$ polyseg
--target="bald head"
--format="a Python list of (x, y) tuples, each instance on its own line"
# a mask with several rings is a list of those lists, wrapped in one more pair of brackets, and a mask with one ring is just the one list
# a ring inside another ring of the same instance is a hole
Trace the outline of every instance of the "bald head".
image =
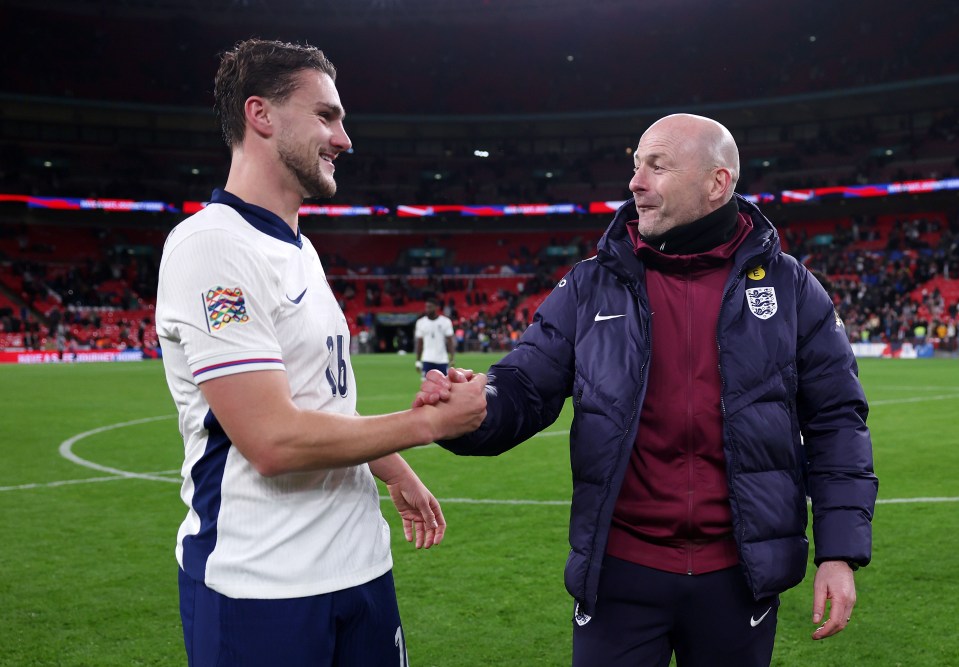
[(700, 163), (703, 169), (723, 168), (729, 170), (731, 179), (729, 192), (722, 203), (727, 203), (732, 196), (740, 173), (739, 151), (733, 136), (726, 127), (714, 120), (703, 116), (681, 113), (666, 116), (653, 123), (642, 136), (652, 133), (674, 137), (680, 150), (688, 151), (689, 156)]
[(691, 114), (674, 114), (660, 119), (651, 125), (642, 136), (634, 154), (634, 175), (629, 184), (639, 216), (639, 231), (645, 237), (656, 237), (675, 227), (698, 220), (728, 203), (732, 198), (740, 170), (738, 148), (730, 132), (721, 124), (711, 119)]

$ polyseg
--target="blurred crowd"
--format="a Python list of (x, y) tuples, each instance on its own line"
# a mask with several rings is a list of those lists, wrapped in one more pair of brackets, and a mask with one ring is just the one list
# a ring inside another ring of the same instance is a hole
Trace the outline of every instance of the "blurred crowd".
[[(830, 229), (817, 231), (813, 224), (793, 223), (780, 229), (785, 249), (811, 269), (828, 277), (833, 298), (852, 342), (931, 343), (940, 351), (956, 352), (959, 315), (959, 215), (904, 216), (882, 221), (865, 215), (839, 221)], [(359, 277), (359, 269), (341, 257), (325, 257), (331, 264), (330, 284), (348, 318), (360, 352), (412, 350), (410, 326), (427, 298), (438, 298), (444, 313), (453, 321), (459, 350), (498, 351), (511, 349), (530, 322), (533, 313), (568, 265), (593, 253), (595, 246), (580, 239), (573, 256), (547, 258), (552, 237), (543, 233), (543, 247), (528, 251), (493, 274), (460, 274), (446, 272), (451, 268), (433, 260), (428, 266), (393, 266), (386, 272)], [(68, 349), (80, 347), (156, 347), (156, 335), (151, 315), (155, 296), (156, 266), (151, 256), (103, 249), (103, 255), (69, 263), (15, 260), (2, 265), (0, 290), (17, 298), (0, 301), (0, 343), (31, 349)], [(380, 313), (410, 313), (410, 320), (399, 323), (381, 320)], [(466, 257), (458, 268), (471, 267)]]
[[(957, 326), (959, 322), (959, 220), (954, 214), (946, 223), (921, 217), (904, 217), (896, 221), (885, 239), (880, 235), (873, 220), (866, 218), (856, 219), (850, 226), (837, 226), (829, 244), (816, 243), (817, 239), (799, 231), (787, 230), (784, 236), (792, 254), (804, 262), (806, 266), (829, 277), (831, 290), (837, 310), (844, 321), (851, 342), (914, 343), (932, 342), (939, 350), (957, 352)], [(875, 249), (855, 248), (863, 243), (879, 247)], [(934, 245), (922, 239), (930, 237), (937, 240)]]
[[(959, 50), (954, 47), (959, 4), (917, 0), (905, 12), (895, 0), (876, 0), (865, 13), (831, 7), (741, 0), (691, 10), (672, 1), (530, 4), (525, 11), (485, 2), (473, 7), (437, 2), (376, 3), (379, 20), (353, 6), (332, 13), (328, 4), (278, 0), (268, 12), (261, 3), (236, 3), (227, 17), (193, 2), (161, 15), (138, 3), (91, 2), (47, 8), (19, 2), (0, 7), (0, 28), (9, 56), (0, 63), (0, 91), (17, 111), (0, 124), (0, 193), (154, 200), (165, 202), (202, 201), (224, 180), (228, 159), (210, 112), (216, 52), (254, 34), (316, 44), (339, 66), (337, 85), (356, 129), (355, 152), (339, 157), (337, 205), (415, 205), (615, 202), (626, 198), (636, 132), (645, 114), (707, 107), (739, 120), (731, 125), (742, 153), (741, 193), (953, 177), (959, 174), (959, 109), (918, 84), (959, 75)], [(155, 345), (151, 315), (161, 235), (81, 238), (80, 229), (41, 240), (0, 219), (0, 342), (28, 347), (76, 345)], [(595, 235), (565, 244), (570, 250), (548, 260), (525, 240), (498, 261), (512, 281), (488, 282), (483, 252), (444, 254), (424, 240), (416, 262), (397, 253), (360, 266), (328, 247), (320, 248), (335, 292), (365, 350), (401, 349), (412, 344), (407, 329), (377, 322), (381, 311), (418, 312), (425, 297), (440, 297), (463, 349), (503, 350), (513, 346), (562, 266), (593, 254)], [(905, 217), (886, 227), (865, 216), (838, 224), (826, 241), (797, 224), (782, 230), (787, 250), (832, 279), (834, 298), (853, 341), (935, 340), (940, 349), (955, 349), (956, 212), (942, 218)], [(800, 117), (782, 110), (790, 100), (845, 102), (841, 92), (883, 87), (913, 104)], [(582, 213), (563, 217), (566, 223), (602, 228), (597, 216)], [(633, 58), (609, 44), (635, 45)], [(677, 21), (684, 21), (683, 40), (674, 38)], [(30, 102), (51, 105), (31, 115)], [(762, 114), (739, 113), (752, 102)]]
[(5, 267), (0, 282), (9, 292), (15, 286), (17, 303), (7, 299), (8, 305), (0, 304), (0, 347), (10, 346), (33, 350), (74, 351), (78, 349), (127, 348), (156, 348), (157, 342), (152, 313), (156, 292), (156, 266), (151, 257), (118, 253), (107, 259), (88, 258), (68, 264), (15, 260)]

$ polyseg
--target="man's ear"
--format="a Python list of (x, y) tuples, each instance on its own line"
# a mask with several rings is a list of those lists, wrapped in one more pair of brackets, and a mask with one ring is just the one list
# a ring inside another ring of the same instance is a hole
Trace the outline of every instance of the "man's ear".
[(275, 130), (273, 122), (272, 114), (274, 110), (269, 101), (259, 96), (251, 96), (244, 102), (244, 113), (246, 122), (249, 127), (261, 137), (271, 137)]
[(722, 201), (732, 187), (732, 175), (728, 168), (720, 167), (716, 167), (711, 177), (709, 184), (709, 197), (710, 201)]

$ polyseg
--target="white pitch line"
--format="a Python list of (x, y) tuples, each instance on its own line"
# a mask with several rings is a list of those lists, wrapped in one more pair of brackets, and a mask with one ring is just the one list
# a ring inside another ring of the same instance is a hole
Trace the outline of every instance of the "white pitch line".
[(559, 431), (548, 431), (540, 432), (531, 437), (547, 437), (563, 435), (568, 435), (570, 431), (566, 430)]
[(942, 394), (944, 395), (925, 396), (921, 396), (898, 399), (894, 399), (870, 401), (868, 403), (870, 407), (877, 406), (893, 405), (909, 403), (918, 403), (937, 400), (946, 400), (959, 398), (959, 394)]
[(934, 503), (959, 502), (959, 497), (918, 497), (914, 498), (903, 498), (877, 499), (876, 504), (897, 504), (920, 503)]
[[(25, 490), (41, 488), (48, 488), (89, 483), (96, 483), (138, 478), (131, 475), (112, 475), (114, 476), (55, 481), (44, 483), (34, 483), (12, 486), (0, 487), (0, 492), (6, 491)], [(155, 473), (151, 473), (146, 477), (140, 477), (143, 479), (148, 479), (154, 481), (165, 481), (175, 483), (181, 483), (181, 478), (160, 478), (152, 476), (155, 475), (179, 473), (179, 470), (171, 471), (159, 471)]]
[[(92, 462), (77, 455), (72, 451), (73, 445), (80, 440), (96, 434), (120, 428), (173, 418), (177, 415), (164, 415), (107, 425), (78, 434), (64, 441), (59, 447), (59, 453), (65, 458), (81, 466), (111, 474), (112, 476), (37, 483), (0, 487), (0, 492), (41, 488), (47, 488), (88, 483), (96, 483), (126, 479), (141, 479), (171, 483), (180, 483), (180, 477), (173, 478), (159, 476), (178, 473), (178, 470), (149, 473), (137, 473), (118, 469)], [(568, 500), (479, 499), (462, 498), (447, 498), (440, 501), (456, 504), (528, 505), (558, 506), (570, 504)], [(913, 397), (870, 402), (870, 406), (890, 405), (959, 398), (959, 394), (945, 394), (933, 396)], [(934, 503), (951, 502), (959, 502), (959, 497), (930, 497), (926, 498), (910, 498), (878, 499), (877, 504)], [(531, 438), (562, 436), (568, 435), (568, 430), (536, 432)], [(438, 447), (434, 444), (415, 448), (406, 451)], [(390, 497), (380, 496), (382, 502)]]
[[(463, 498), (443, 498), (438, 501), (444, 503), (456, 504), (491, 505), (511, 505), (515, 506), (519, 505), (530, 506), (570, 506), (570, 500), (537, 500), (515, 499), (485, 499)], [(381, 496), (381, 500), (388, 500), (391, 498)]]
[(955, 386), (934, 386), (930, 385), (924, 386), (887, 385), (886, 385), (882, 385), (882, 390), (894, 390), (917, 391), (954, 391), (958, 388)]
[[(529, 439), (544, 437), (563, 436), (568, 436), (569, 430), (565, 430), (561, 431), (538, 432)], [(402, 451), (401, 454), (405, 455), (409, 453), (413, 453), (417, 451), (426, 450), (439, 448), (439, 445), (432, 443), (430, 444), (413, 447)]]
[[(0, 492), (47, 488), (90, 483), (99, 483), (113, 481), (133, 479), (144, 479), (154, 481), (163, 481), (173, 483), (181, 483), (180, 478), (162, 478), (155, 475), (179, 473), (174, 470), (143, 474), (130, 474), (81, 479), (65, 480), (43, 483), (36, 483), (13, 486), (0, 487)], [(471, 498), (441, 498), (438, 502), (449, 504), (527, 506), (569, 506), (570, 500), (493, 499)], [(918, 497), (910, 498), (877, 499), (877, 504), (908, 504), (929, 503), (933, 504), (955, 502), (959, 502), (959, 497)], [(386, 502), (392, 499), (388, 496), (380, 496), (380, 502)]]
[(120, 428), (173, 418), (177, 415), (164, 415), (118, 423), (90, 430), (76, 435), (63, 442), (59, 447), (59, 452), (61, 456), (81, 466), (126, 478), (146, 479), (156, 481), (170, 482), (170, 479), (146, 473), (136, 473), (122, 470), (99, 464), (85, 459), (73, 453), (72, 448), (75, 443), (89, 436)]

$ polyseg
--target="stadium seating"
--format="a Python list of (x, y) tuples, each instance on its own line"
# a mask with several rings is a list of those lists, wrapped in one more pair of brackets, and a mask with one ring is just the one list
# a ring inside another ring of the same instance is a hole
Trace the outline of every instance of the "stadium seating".
[[(598, 0), (587, 7), (566, 3), (549, 13), (509, 11), (489, 2), (465, 16), (463, 8), (382, 4), (379, 22), (350, 5), (320, 21), (313, 3), (292, 3), (280, 13), (263, 12), (252, 3), (237, 3), (228, 19), (193, 2), (189, 19), (132, 2), (106, 14), (85, 3), (47, 8), (20, 1), (0, 7), (0, 23), (10, 57), (0, 62), (0, 91), (8, 102), (0, 128), (0, 193), (72, 197), (129, 198), (173, 203), (203, 201), (225, 178), (228, 162), (209, 111), (215, 52), (246, 36), (276, 29), (291, 39), (320, 44), (337, 64), (356, 150), (339, 158), (337, 204), (389, 207), (388, 215), (349, 226), (318, 216), (300, 220), (312, 240), (355, 332), (383, 310), (420, 312), (426, 295), (439, 294), (460, 319), (498, 344), (508, 344), (568, 264), (591, 253), (609, 217), (583, 214), (518, 222), (508, 231), (485, 231), (457, 216), (439, 215), (420, 225), (397, 216), (397, 205), (575, 203), (626, 199), (632, 149), (644, 124), (666, 109), (708, 109), (729, 124), (742, 151), (741, 193), (953, 177), (959, 170), (959, 118), (955, 98), (925, 84), (959, 73), (953, 31), (959, 6), (919, 0), (905, 13), (894, 0), (878, 0), (867, 13), (833, 11), (828, 20), (804, 6), (779, 6), (755, 0), (698, 9), (700, 20), (678, 44), (666, 26), (687, 10), (665, 0), (643, 4), (642, 22), (631, 3)], [(22, 204), (0, 204), (0, 306), (6, 346), (53, 344), (57, 328), (88, 345), (139, 345), (155, 341), (152, 319), (158, 251), (178, 213), (74, 217), (69, 213), (25, 214)], [(954, 201), (939, 197), (883, 212), (878, 205), (851, 213), (825, 201), (817, 212), (777, 210), (785, 250), (837, 281), (851, 335), (897, 336), (918, 319), (954, 322), (957, 220)], [(889, 103), (855, 95), (887, 87)], [(635, 58), (608, 44), (636, 45)], [(889, 324), (871, 324), (880, 310)], [(367, 287), (381, 296), (367, 300)]]
[[(522, 331), (549, 290), (575, 260), (592, 254), (600, 229), (528, 232), (359, 234), (339, 232), (326, 233), (314, 228), (306, 231), (323, 258), (332, 285), (355, 335), (374, 324), (379, 313), (423, 313), (426, 297), (438, 297), (446, 311), (475, 334), (483, 328), (492, 347), (512, 344), (511, 331)], [(0, 342), (4, 347), (53, 346), (58, 333), (84, 347), (156, 346), (154, 321), (155, 275), (144, 283), (135, 262), (117, 260), (116, 245), (93, 243), (97, 237), (150, 248), (154, 257), (143, 264), (153, 271), (165, 230), (114, 225), (93, 235), (88, 227), (65, 224), (26, 228), (26, 236), (6, 233), (0, 249), (9, 260), (0, 264), (0, 313), (7, 313)], [(947, 277), (950, 265), (955, 272), (959, 223), (943, 211), (923, 211), (904, 216), (892, 214), (825, 219), (782, 226), (783, 247), (812, 267), (825, 272), (838, 286), (835, 296), (853, 338), (860, 341), (864, 330), (881, 339), (891, 339), (912, 331), (920, 323), (934, 330), (938, 324), (955, 326), (959, 295), (959, 280)], [(20, 316), (24, 312), (38, 324), (38, 337), (25, 339), (26, 324)], [(425, 264), (410, 253), (418, 249), (432, 251), (438, 256)], [(550, 248), (574, 249), (573, 256), (552, 257)], [(884, 312), (882, 328), (872, 322), (877, 308)], [(85, 290), (76, 281), (92, 281), (95, 291)], [(955, 346), (954, 333), (942, 346)]]

